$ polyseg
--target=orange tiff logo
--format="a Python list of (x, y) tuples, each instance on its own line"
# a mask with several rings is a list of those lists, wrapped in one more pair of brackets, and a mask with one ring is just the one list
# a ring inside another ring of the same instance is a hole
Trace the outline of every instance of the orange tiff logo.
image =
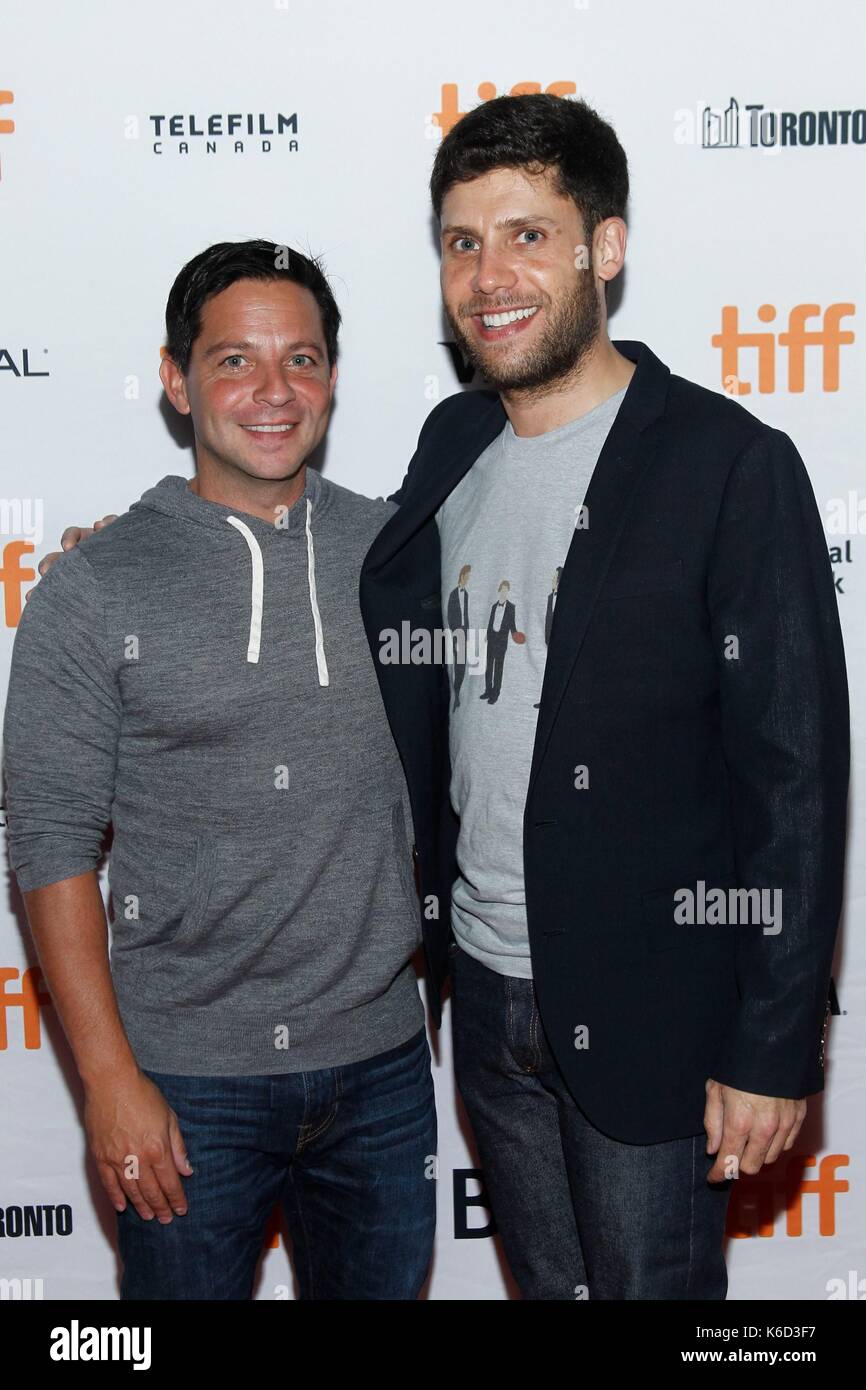
[(23, 605), (22, 596), (22, 585), (36, 578), (36, 570), (30, 566), (22, 567), (20, 563), (22, 556), (27, 553), (34, 553), (34, 546), (30, 542), (19, 540), (11, 540), (3, 546), (0, 568), (0, 583), (3, 587), (3, 599), (5, 626), (12, 628), (17, 627), (21, 617)]
[[(739, 362), (740, 349), (751, 348), (757, 349), (758, 392), (771, 394), (776, 388), (776, 345), (787, 349), (787, 390), (795, 394), (805, 390), (805, 361), (807, 348), (820, 349), (822, 366), (822, 390), (830, 392), (839, 390), (840, 364), (840, 347), (855, 342), (854, 332), (840, 329), (840, 320), (855, 313), (854, 303), (833, 303), (822, 312), (818, 304), (804, 303), (791, 307), (786, 330), (775, 334), (771, 331), (740, 331), (738, 307), (727, 305), (722, 308), (722, 330), (711, 337), (712, 346), (721, 349), (722, 357), (721, 367), (723, 388), (731, 395), (745, 395), (751, 392), (752, 384), (741, 377)], [(775, 322), (777, 311), (773, 304), (762, 304), (756, 314), (763, 324)], [(820, 326), (806, 329), (806, 321), (821, 316)]]
[[(850, 1191), (847, 1179), (837, 1177), (836, 1169), (849, 1165), (849, 1155), (827, 1154), (819, 1162), (813, 1155), (791, 1155), (784, 1166), (775, 1174), (773, 1170), (781, 1161), (755, 1175), (741, 1175), (733, 1182), (727, 1218), (727, 1234), (733, 1238), (770, 1237), (774, 1235), (777, 1208), (785, 1211), (785, 1228), (787, 1236), (798, 1237), (803, 1234), (803, 1196), (817, 1197), (817, 1232), (822, 1236), (836, 1235), (836, 1194)], [(818, 1164), (817, 1177), (805, 1177), (806, 1170), (814, 1168)], [(815, 1230), (814, 1221), (809, 1221), (809, 1228)]]
[[(9, 134), (14, 133), (15, 127), (15, 121), (7, 118), (2, 118), (0, 121), (0, 134)], [(0, 105), (8, 105), (13, 102), (14, 96), (12, 91), (0, 89)], [(0, 168), (0, 177), (2, 177), (2, 168)]]
[(40, 1006), (48, 1005), (52, 1002), (49, 994), (40, 988), (43, 971), (38, 966), (25, 969), (21, 977), (21, 985), (17, 991), (8, 990), (7, 985), (19, 979), (19, 970), (13, 967), (0, 967), (0, 1052), (8, 1048), (7, 1014), (10, 1008), (20, 1008), (22, 1012), (24, 1046), (26, 1050), (35, 1050), (41, 1047), (41, 1031)]
[[(460, 108), (457, 83), (442, 84), (441, 93), (442, 110), (432, 114), (432, 121), (440, 127), (444, 138), (465, 113)], [(538, 93), (544, 90), (548, 95), (567, 96), (577, 93), (575, 83), (568, 81), (554, 82), (542, 90), (541, 83), (526, 81), (515, 84), (507, 94), (512, 96)], [(493, 83), (485, 81), (480, 83), (477, 88), (477, 95), (482, 102), (495, 98), (498, 94)]]

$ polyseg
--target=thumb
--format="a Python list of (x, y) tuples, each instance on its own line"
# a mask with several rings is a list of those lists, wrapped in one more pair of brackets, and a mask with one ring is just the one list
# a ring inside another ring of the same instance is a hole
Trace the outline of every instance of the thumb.
[(724, 1106), (722, 1096), (721, 1086), (716, 1081), (708, 1081), (707, 1086), (707, 1096), (704, 1117), (704, 1126), (707, 1136), (707, 1145), (706, 1152), (709, 1154), (717, 1152), (722, 1140), (724, 1119)]
[(188, 1157), (185, 1145), (176, 1116), (172, 1113), (169, 1123), (169, 1135), (173, 1159), (178, 1171), (189, 1175), (194, 1171)]

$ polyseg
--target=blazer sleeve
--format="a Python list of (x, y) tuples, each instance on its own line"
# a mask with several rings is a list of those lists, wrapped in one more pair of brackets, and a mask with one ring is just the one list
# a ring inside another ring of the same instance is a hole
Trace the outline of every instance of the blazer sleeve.
[(781, 928), (737, 924), (736, 970), (740, 1005), (711, 1074), (720, 1083), (758, 1094), (797, 1099), (823, 1089), (823, 1039), (831, 965), (842, 901), (849, 764), (849, 705), (844, 652), (833, 577), (822, 524), (806, 468), (792, 441), (783, 432), (766, 428), (737, 457), (726, 484), (709, 566), (707, 596), (719, 676), (721, 737), (728, 775), (738, 886), (781, 891)]

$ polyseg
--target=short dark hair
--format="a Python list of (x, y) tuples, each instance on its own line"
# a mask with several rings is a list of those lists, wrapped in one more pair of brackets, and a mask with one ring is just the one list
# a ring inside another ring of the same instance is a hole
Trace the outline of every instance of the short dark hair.
[(539, 93), (489, 99), (462, 117), (443, 139), (436, 154), (430, 180), (430, 190), (435, 216), (440, 219), (444, 196), (453, 184), (470, 180), (501, 167), (525, 169), (530, 175), (556, 168), (558, 192), (573, 199), (582, 217), (588, 242), (599, 222), (610, 216), (625, 217), (629, 188), (627, 157), (611, 125), (583, 100)]
[(201, 330), (201, 311), (207, 301), (241, 279), (272, 281), (286, 279), (309, 290), (319, 306), (329, 363), (333, 365), (337, 358), (338, 338), (341, 316), (329, 284), (318, 260), (312, 259), (289, 247), (264, 240), (250, 240), (242, 242), (223, 242), (212, 245), (187, 263), (175, 279), (166, 306), (166, 351), (184, 375), (188, 370), (192, 348)]

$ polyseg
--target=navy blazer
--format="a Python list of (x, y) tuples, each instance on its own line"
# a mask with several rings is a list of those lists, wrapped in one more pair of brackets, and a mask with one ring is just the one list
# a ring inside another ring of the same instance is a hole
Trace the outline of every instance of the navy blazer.
[[(637, 365), (584, 497), (587, 524), (574, 531), (561, 574), (547, 655), (523, 825), (526, 902), (535, 987), (548, 1040), (574, 1097), (596, 1127), (620, 1140), (646, 1144), (702, 1132), (707, 1077), (753, 1093), (798, 1098), (821, 1090), (829, 976), (842, 899), (849, 751), (848, 693), (841, 632), (826, 539), (806, 469), (789, 436), (762, 423), (734, 400), (677, 377), (641, 342), (616, 341), (615, 347)], [(442, 629), (440, 551), (435, 511), (507, 422), (499, 396), (479, 390), (446, 398), (428, 416), (396, 500), (402, 505), (371, 544), (360, 578), (360, 602), (389, 721), (405, 768), (414, 818), (423, 928), (434, 1016), (447, 970), (457, 826), (449, 798), (449, 685), (446, 665), (380, 665), (380, 635), (385, 628)], [(781, 891), (781, 926), (677, 921), (678, 890), (691, 889), (698, 906), (714, 888), (730, 915), (733, 889)]]

